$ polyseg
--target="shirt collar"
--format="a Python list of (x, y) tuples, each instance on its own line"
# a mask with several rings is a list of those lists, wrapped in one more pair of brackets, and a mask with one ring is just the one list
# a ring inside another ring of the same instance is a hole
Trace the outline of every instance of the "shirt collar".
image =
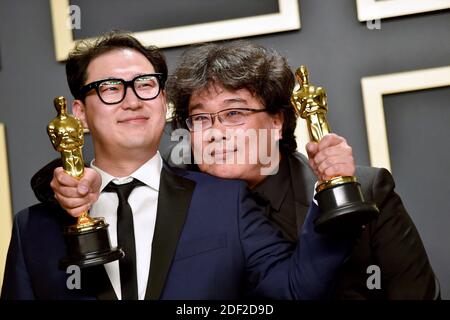
[(271, 207), (277, 211), (279, 211), (287, 192), (290, 185), (290, 170), (286, 155), (282, 155), (279, 167), (278, 173), (269, 176), (257, 185), (251, 190), (253, 193), (269, 202)]
[(108, 183), (112, 181), (117, 184), (122, 184), (130, 182), (134, 178), (139, 180), (154, 190), (159, 191), (159, 186), (162, 167), (162, 158), (160, 155), (159, 150), (155, 155), (140, 167), (133, 173), (126, 177), (116, 177), (111, 175), (105, 171), (95, 166), (95, 159), (91, 161), (90, 165), (92, 169), (98, 172), (101, 176), (102, 181), (100, 190), (104, 189)]

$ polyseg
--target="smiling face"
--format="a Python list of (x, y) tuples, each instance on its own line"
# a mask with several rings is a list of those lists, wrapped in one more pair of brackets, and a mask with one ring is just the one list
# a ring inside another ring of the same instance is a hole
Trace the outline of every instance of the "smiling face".
[[(268, 166), (261, 155), (271, 159), (279, 156), (279, 150), (273, 147), (274, 142), (280, 139), (283, 121), (281, 115), (271, 115), (266, 112), (248, 113), (245, 123), (239, 126), (225, 127), (216, 117), (213, 126), (209, 129), (191, 132), (192, 144), (195, 160), (201, 171), (223, 178), (244, 179), (251, 188), (266, 177), (261, 169)], [(189, 101), (189, 115), (201, 113), (215, 113), (225, 109), (238, 108), (265, 109), (263, 103), (247, 89), (241, 89), (233, 91), (228, 90), (217, 84), (212, 84), (207, 88), (202, 90), (194, 91)]]
[[(96, 159), (96, 163), (110, 157), (130, 157), (139, 153), (143, 158), (149, 158), (156, 153), (165, 123), (166, 107), (165, 94), (163, 90), (155, 99), (145, 101), (138, 98), (130, 86), (122, 103), (108, 105), (102, 102), (94, 89), (87, 93), (84, 103), (80, 100), (74, 100), (73, 109), (75, 114), (91, 132), (93, 140)], [(134, 49), (116, 49), (100, 55), (92, 60), (88, 66), (86, 84), (99, 80), (110, 78), (119, 78), (128, 81), (139, 75), (155, 72), (154, 67), (145, 56)]]

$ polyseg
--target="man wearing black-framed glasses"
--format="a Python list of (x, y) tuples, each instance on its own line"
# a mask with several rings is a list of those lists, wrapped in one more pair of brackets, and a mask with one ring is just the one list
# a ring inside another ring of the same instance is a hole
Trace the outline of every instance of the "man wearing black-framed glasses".
[[(353, 242), (352, 238), (334, 239), (314, 233), (312, 222), (319, 212), (313, 205), (301, 235), (301, 245), (291, 246), (269, 224), (242, 181), (218, 179), (205, 174), (174, 169), (164, 164), (157, 150), (165, 123), (166, 106), (164, 83), (156, 74), (167, 74), (167, 66), (159, 49), (143, 47), (134, 37), (113, 33), (101, 38), (94, 44), (80, 42), (70, 55), (66, 65), (66, 72), (70, 89), (75, 99), (72, 104), (73, 112), (91, 132), (94, 147), (95, 159), (91, 163), (92, 170), (85, 170), (85, 176), (92, 172), (101, 176), (100, 187), (100, 196), (89, 211), (93, 217), (104, 216), (109, 223), (112, 246), (128, 246), (125, 251), (126, 273), (122, 267), (122, 260), (83, 271), (81, 275), (83, 285), (80, 290), (69, 290), (66, 271), (57, 270), (58, 260), (66, 254), (61, 229), (67, 215), (59, 206), (49, 201), (26, 209), (16, 215), (2, 290), (2, 299), (87, 299), (95, 297), (106, 299), (234, 299), (248, 297), (259, 297), (281, 299), (317, 299), (326, 298), (342, 263), (347, 257)], [(75, 217), (87, 209), (85, 198), (80, 198), (79, 181), (65, 174), (60, 167), (55, 173), (68, 196), (56, 195), (57, 200)], [(124, 235), (121, 225), (126, 212), (128, 225)], [(134, 181), (139, 182), (135, 188), (130, 188)], [(124, 187), (129, 191), (116, 191)]]
[(150, 100), (155, 99), (164, 88), (164, 84), (166, 79), (166, 75), (161, 73), (151, 73), (149, 74), (139, 75), (128, 81), (121, 79), (117, 79), (111, 78), (94, 81), (83, 86), (80, 91), (85, 97), (93, 88), (102, 102), (109, 105), (117, 104), (123, 101), (126, 95), (128, 87), (131, 87), (135, 95), (141, 100)]

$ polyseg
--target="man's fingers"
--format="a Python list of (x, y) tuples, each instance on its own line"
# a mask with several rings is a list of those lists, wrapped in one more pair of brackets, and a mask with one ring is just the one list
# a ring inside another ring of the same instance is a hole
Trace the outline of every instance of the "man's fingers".
[(90, 207), (88, 205), (84, 205), (73, 209), (66, 210), (71, 216), (76, 217), (77, 217), (83, 213), (89, 210)]
[(355, 171), (354, 161), (352, 156), (333, 156), (335, 157), (330, 157), (326, 159), (318, 165), (317, 169), (320, 176), (334, 177), (335, 176), (353, 176)]
[(77, 188), (77, 193), (82, 196), (83, 196), (89, 193), (90, 189), (89, 184), (85, 181), (80, 181)]
[(337, 176), (353, 176), (355, 172), (355, 167), (352, 148), (349, 146), (344, 138), (332, 133), (331, 133), (324, 136), (318, 143), (305, 145), (309, 158), (309, 163), (316, 176), (321, 180), (328, 180)]
[(58, 193), (55, 193), (55, 197), (61, 206), (63, 208), (67, 211), (68, 210), (77, 208), (81, 206), (90, 206), (91, 204), (91, 199), (88, 197), (81, 197), (83, 198), (77, 197), (73, 198), (69, 197), (67, 197)]
[(80, 196), (80, 194), (77, 188), (76, 187), (72, 187), (58, 186), (57, 188), (53, 188), (54, 192), (68, 198), (79, 198)]
[(335, 177), (340, 176), (353, 176), (354, 174), (354, 166), (351, 165), (347, 163), (339, 163), (331, 166), (326, 169), (322, 175), (322, 180), (329, 180)]
[(318, 173), (316, 162), (315, 164), (314, 160), (310, 159), (308, 159), (309, 164), (315, 175), (318, 176), (319, 172)]
[(318, 150), (318, 143), (314, 142), (308, 142), (305, 147), (309, 158), (311, 159), (314, 158)]
[(99, 191), (101, 184), (101, 176), (92, 169), (86, 168), (82, 179), (79, 180), (69, 175), (60, 167), (60, 168), (55, 169), (53, 178), (50, 185), (55, 193), (55, 197), (56, 199), (64, 210), (74, 217), (78, 216), (89, 209), (94, 202), (99, 198)]
[(341, 156), (352, 156), (352, 149), (349, 145), (345, 144), (338, 144), (340, 145), (331, 146), (316, 153), (314, 160), (315, 161), (317, 165), (319, 165), (327, 159), (332, 157)]
[(318, 146), (319, 151), (323, 150), (329, 147), (337, 145), (341, 143), (347, 143), (345, 139), (344, 138), (333, 133), (330, 133), (326, 135), (319, 141)]
[(54, 170), (54, 179), (56, 179), (59, 185), (71, 187), (77, 187), (77, 186), (79, 182), (80, 181), (66, 173), (62, 167), (59, 167)]
[(83, 178), (79, 181), (78, 187), (78, 191), (81, 195), (85, 195), (90, 192), (97, 193), (100, 191), (101, 181), (101, 177), (95, 170), (88, 168), (86, 168), (84, 172)]

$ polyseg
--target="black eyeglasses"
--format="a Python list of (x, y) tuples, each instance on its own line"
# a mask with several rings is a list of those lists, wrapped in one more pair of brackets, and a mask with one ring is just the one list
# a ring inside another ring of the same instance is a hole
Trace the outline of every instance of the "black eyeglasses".
[(219, 119), (220, 123), (228, 127), (241, 125), (246, 123), (247, 117), (251, 114), (261, 112), (267, 112), (266, 109), (239, 108), (228, 108), (220, 111), (216, 113), (202, 113), (191, 115), (186, 119), (187, 128), (191, 131), (199, 131), (207, 129), (211, 127), (214, 123), (215, 116)]
[(117, 78), (112, 78), (95, 81), (83, 86), (80, 90), (83, 97), (85, 97), (87, 93), (93, 89), (95, 89), (98, 96), (103, 103), (110, 105), (119, 103), (123, 101), (126, 95), (127, 89), (130, 86), (138, 98), (142, 100), (151, 100), (156, 98), (164, 87), (166, 79), (166, 75), (162, 73), (152, 73), (138, 76), (129, 81)]

